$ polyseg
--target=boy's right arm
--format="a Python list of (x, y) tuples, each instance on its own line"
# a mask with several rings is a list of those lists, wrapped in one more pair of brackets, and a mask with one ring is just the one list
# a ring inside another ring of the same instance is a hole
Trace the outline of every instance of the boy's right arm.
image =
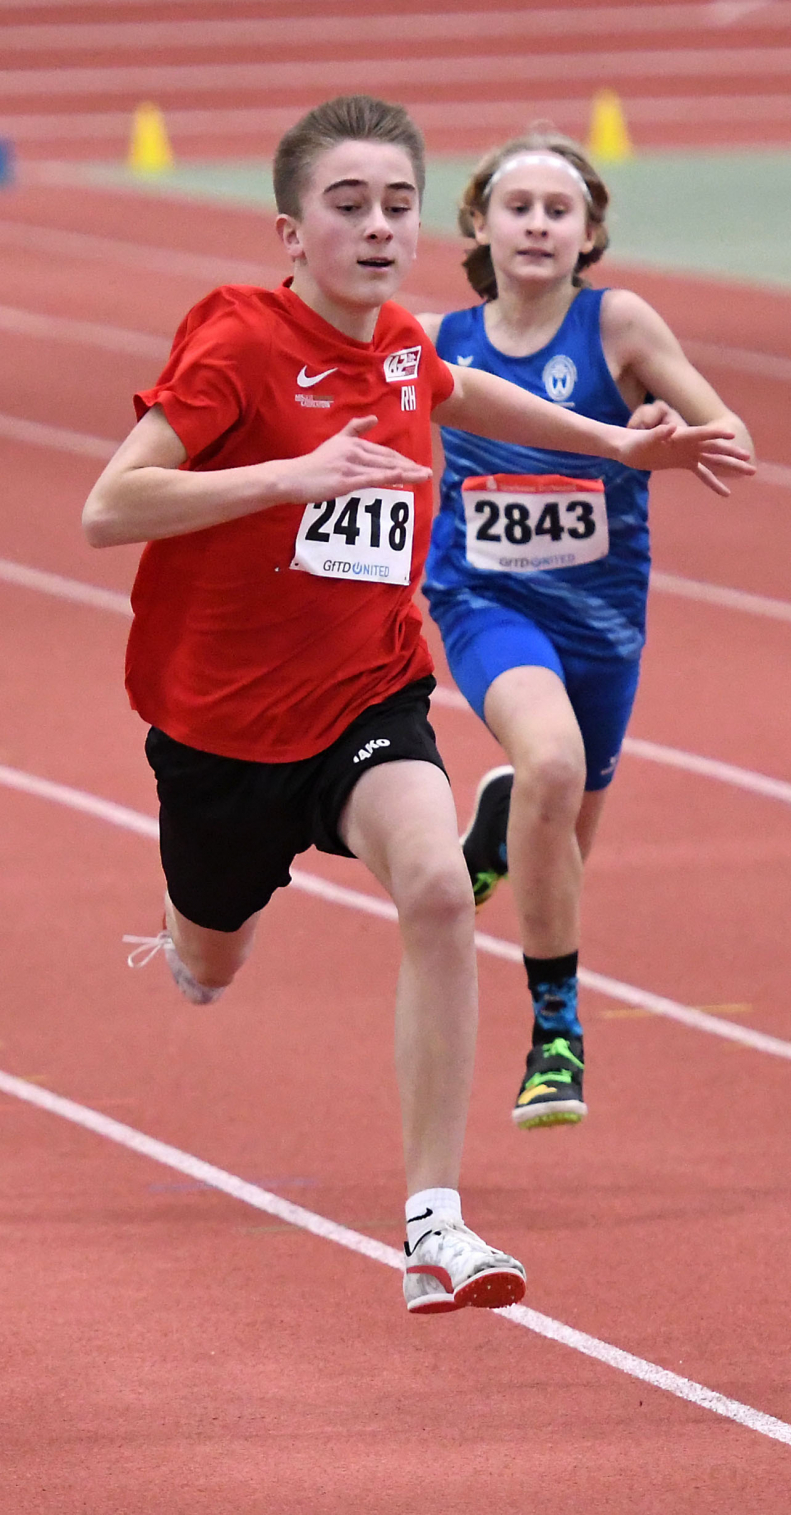
[(159, 404), (152, 407), (122, 443), (89, 494), (83, 513), (83, 526), (90, 544), (97, 547), (143, 542), (187, 534), (245, 516), (278, 504), (320, 501), (367, 488), (400, 488), (424, 482), (431, 477), (431, 471), (389, 448), (365, 440), (365, 434), (378, 423), (375, 416), (356, 419), (307, 455), (234, 468), (202, 471), (182, 470), (188, 454)]

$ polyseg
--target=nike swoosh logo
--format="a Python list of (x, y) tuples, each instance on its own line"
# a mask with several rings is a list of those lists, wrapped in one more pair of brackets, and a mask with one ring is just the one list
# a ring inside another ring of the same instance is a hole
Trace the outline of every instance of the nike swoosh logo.
[(474, 355), (466, 356), (457, 355), (457, 364), (461, 366), (471, 366), (474, 360)]
[(312, 377), (308, 377), (304, 364), (301, 370), (297, 377), (297, 384), (303, 388), (308, 388), (315, 385), (337, 370), (332, 368)]
[(418, 1221), (431, 1218), (434, 1212), (431, 1208), (427, 1208), (427, 1210), (421, 1214), (407, 1218), (407, 1224), (412, 1224)]

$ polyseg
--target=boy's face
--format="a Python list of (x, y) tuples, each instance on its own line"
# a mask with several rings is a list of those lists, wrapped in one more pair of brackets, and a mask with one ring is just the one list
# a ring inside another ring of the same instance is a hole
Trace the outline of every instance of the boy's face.
[(295, 290), (307, 278), (328, 303), (340, 308), (373, 309), (392, 297), (415, 258), (419, 223), (419, 202), (414, 170), (408, 153), (398, 146), (376, 142), (348, 140), (335, 145), (318, 156), (302, 194), (300, 218), (279, 215), (276, 227), (294, 264)]

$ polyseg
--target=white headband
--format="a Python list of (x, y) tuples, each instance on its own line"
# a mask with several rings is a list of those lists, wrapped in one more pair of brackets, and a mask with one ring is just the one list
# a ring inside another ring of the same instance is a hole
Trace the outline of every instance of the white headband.
[(527, 150), (516, 153), (504, 160), (491, 176), (486, 187), (485, 196), (488, 199), (495, 184), (504, 174), (523, 162), (536, 163), (560, 167), (569, 173), (582, 191), (588, 205), (591, 209), (593, 202), (589, 187), (579, 170), (563, 154), (539, 150)]

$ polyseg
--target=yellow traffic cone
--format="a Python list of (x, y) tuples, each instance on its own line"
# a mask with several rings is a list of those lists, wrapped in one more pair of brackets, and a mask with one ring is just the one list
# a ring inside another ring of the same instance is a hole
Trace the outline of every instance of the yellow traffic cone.
[(147, 102), (139, 105), (134, 114), (127, 161), (130, 168), (135, 174), (146, 175), (160, 173), (172, 167), (174, 160), (163, 113), (156, 105)]
[(603, 88), (594, 95), (592, 104), (590, 128), (587, 147), (592, 157), (606, 161), (621, 161), (632, 156), (634, 152), (620, 98), (616, 92), (608, 88)]

